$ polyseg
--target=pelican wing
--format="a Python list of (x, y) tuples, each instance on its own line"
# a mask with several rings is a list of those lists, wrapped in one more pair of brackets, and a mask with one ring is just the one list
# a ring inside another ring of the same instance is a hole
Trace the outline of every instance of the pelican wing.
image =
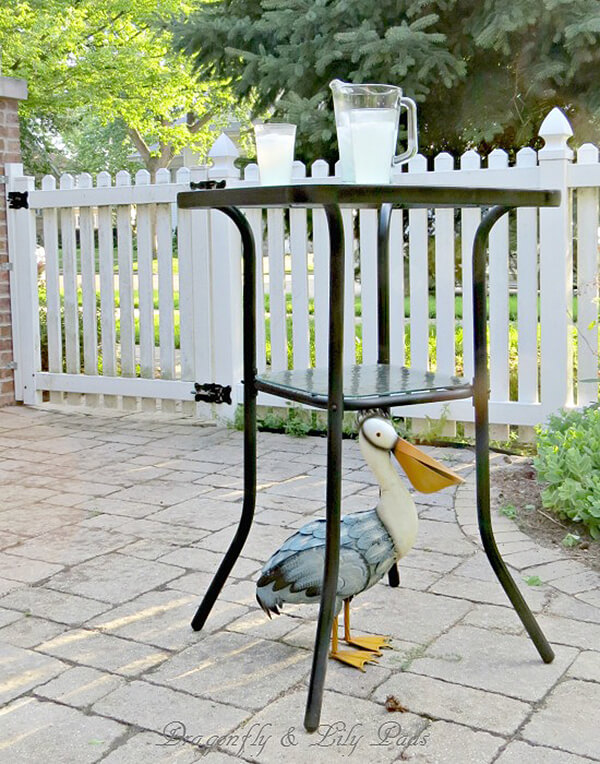
[[(258, 589), (271, 585), (274, 593), (286, 590), (292, 595), (303, 594), (309, 599), (320, 596), (323, 573), (325, 553), (325, 545), (319, 545), (290, 555), (278, 565), (271, 567), (263, 572), (257, 584)], [(337, 595), (342, 599), (352, 596), (365, 588), (369, 578), (368, 566), (360, 553), (355, 549), (341, 548)], [(282, 592), (282, 597), (285, 601), (286, 597)], [(294, 597), (292, 601), (301, 601)]]
[[(295, 534), (286, 540), (282, 546), (265, 565), (257, 585), (257, 596), (262, 606), (277, 612), (276, 608), (284, 602), (311, 602), (320, 598), (325, 554), (326, 520), (319, 519), (304, 526)], [(340, 561), (337, 596), (340, 601), (352, 597), (375, 583), (392, 566), (394, 559), (394, 549), (392, 541), (374, 509), (342, 517), (340, 531)]]

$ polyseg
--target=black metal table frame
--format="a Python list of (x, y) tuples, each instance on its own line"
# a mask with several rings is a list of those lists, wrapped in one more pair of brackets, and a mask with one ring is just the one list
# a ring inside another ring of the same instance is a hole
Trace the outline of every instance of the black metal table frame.
[[(259, 390), (328, 410), (325, 567), (309, 689), (304, 724), (309, 732), (319, 727), (339, 567), (342, 457), (342, 425), (344, 410), (397, 406), (473, 397), (475, 412), (475, 433), (477, 517), (481, 538), (489, 562), (544, 662), (551, 663), (554, 653), (501, 557), (494, 538), (490, 514), (488, 398), (488, 355), (486, 339), (486, 246), (492, 226), (510, 210), (519, 207), (558, 206), (561, 194), (556, 191), (435, 187), (357, 186), (346, 184), (301, 185), (276, 187), (254, 187), (186, 192), (178, 194), (178, 206), (182, 208), (211, 208), (221, 211), (233, 221), (241, 234), (243, 252), (244, 493), (243, 509), (238, 529), (192, 621), (195, 631), (202, 628), (222, 588), (242, 550), (252, 525), (256, 499), (256, 398)], [(413, 394), (400, 393), (345, 401), (343, 389), (343, 363), (344, 245), (341, 206), (378, 208), (377, 290), (378, 294), (378, 364), (390, 364), (390, 328), (389, 231), (392, 208), (488, 207), (478, 226), (473, 243), (473, 317), (474, 373), (473, 383), (458, 390), (435, 390)], [(319, 398), (312, 393), (299, 391), (291, 395), (288, 389), (258, 378), (256, 366), (256, 271), (255, 246), (251, 228), (240, 207), (323, 207), (328, 223), (330, 250), (328, 396)], [(395, 567), (390, 578), (391, 585), (398, 585)]]

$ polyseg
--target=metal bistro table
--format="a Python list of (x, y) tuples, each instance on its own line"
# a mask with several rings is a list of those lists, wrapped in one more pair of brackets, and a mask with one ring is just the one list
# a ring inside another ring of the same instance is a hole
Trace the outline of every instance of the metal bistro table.
[[(488, 363), (486, 337), (486, 246), (491, 227), (510, 210), (519, 207), (559, 206), (559, 191), (439, 187), (366, 186), (347, 184), (297, 184), (287, 186), (197, 190), (178, 194), (179, 208), (210, 208), (221, 211), (233, 221), (241, 234), (243, 247), (244, 500), (240, 524), (228, 550), (191, 624), (196, 631), (202, 628), (245, 543), (252, 524), (256, 493), (256, 396), (260, 391), (328, 410), (326, 513), (326, 560), (305, 720), (306, 730), (313, 731), (319, 727), (339, 564), (342, 457), (342, 421), (344, 411), (472, 398), (475, 406), (477, 515), (482, 542), (491, 565), (544, 662), (550, 663), (555, 655), (501, 558), (495, 542), (490, 517), (488, 403)], [(389, 231), (392, 208), (487, 207), (477, 229), (473, 247), (473, 315), (475, 370), (473, 381), (389, 364)], [(323, 207), (328, 223), (330, 247), (329, 368), (256, 373), (255, 245), (250, 227), (240, 207)], [(344, 242), (340, 207), (377, 209), (379, 214), (378, 243), (378, 365), (343, 368)], [(390, 576), (390, 584), (397, 585), (398, 579)]]

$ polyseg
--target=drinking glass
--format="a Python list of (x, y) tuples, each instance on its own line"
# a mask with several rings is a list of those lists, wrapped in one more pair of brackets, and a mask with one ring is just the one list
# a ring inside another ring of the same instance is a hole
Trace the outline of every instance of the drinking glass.
[(262, 185), (288, 185), (291, 181), (296, 129), (296, 125), (284, 123), (267, 123), (254, 125), (260, 181)]

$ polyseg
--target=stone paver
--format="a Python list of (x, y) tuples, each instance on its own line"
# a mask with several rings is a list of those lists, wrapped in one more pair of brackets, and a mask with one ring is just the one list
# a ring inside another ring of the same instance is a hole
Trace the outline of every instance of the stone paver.
[(174, 724), (183, 724), (194, 735), (222, 735), (230, 731), (249, 717), (249, 713), (233, 706), (217, 703), (213, 701), (194, 697), (188, 694), (142, 681), (135, 681), (121, 687), (97, 701), (92, 707), (93, 711), (145, 729), (155, 731), (169, 736)]
[(387, 586), (380, 584), (354, 600), (351, 605), (351, 624), (355, 628), (370, 632), (385, 634), (394, 634), (400, 639), (421, 643), (429, 642), (461, 619), (471, 609), (471, 605), (463, 600), (412, 591), (401, 587), (391, 592)]
[(54, 679), (36, 688), (34, 693), (38, 696), (49, 699), (68, 705), (81, 708), (87, 707), (101, 698), (124, 684), (124, 677), (96, 670), (92, 668), (81, 666), (76, 666), (65, 671)]
[[(555, 650), (556, 656), (552, 664), (543, 664), (528, 638), (488, 631), (468, 626), (459, 625), (443, 635), (430, 646), (422, 658), (417, 658), (411, 665), (410, 670), (419, 673), (472, 687), (500, 693), (519, 699), (533, 701), (541, 699), (557, 681), (578, 654), (573, 648), (557, 646)], [(493, 668), (499, 665), (503, 666), (501, 670)]]
[(219, 701), (232, 703), (243, 708), (258, 710), (301, 680), (310, 668), (311, 653), (277, 642), (271, 642), (236, 633), (217, 633), (198, 644), (181, 652), (151, 673), (152, 681)]
[[(119, 636), (170, 650), (182, 648), (197, 643), (198, 637), (189, 626), (200, 599), (196, 596), (169, 589), (165, 591), (151, 591), (112, 610), (107, 614), (93, 619), (85, 625), (105, 633)], [(210, 623), (206, 625), (210, 630), (219, 629), (245, 610), (225, 602), (219, 602), (211, 616)]]
[(59, 592), (40, 586), (10, 593), (0, 600), (0, 605), (57, 622), (75, 625), (82, 622), (108, 609), (109, 604), (63, 592)]
[[(139, 764), (144, 761), (153, 764), (191, 764), (195, 762), (204, 761), (208, 756), (200, 746), (177, 739), (167, 739), (163, 736), (155, 733), (144, 732), (133, 736), (115, 750), (108, 754), (102, 761), (107, 764)], [(213, 756), (222, 756), (224, 760), (228, 760), (228, 764), (234, 764), (234, 760), (230, 757), (218, 753), (210, 755), (209, 763), (213, 764)]]
[(587, 651), (580, 654), (571, 666), (568, 672), (569, 676), (592, 681), (600, 682), (600, 652), (591, 651)]
[(57, 572), (61, 570), (62, 565), (50, 564), (36, 560), (26, 559), (7, 553), (0, 553), (0, 576), (14, 581), (31, 584), (48, 578)]
[(4, 642), (15, 646), (28, 648), (33, 647), (63, 632), (67, 627), (63, 624), (57, 623), (43, 619), (25, 616), (21, 617), (19, 613), (19, 619), (0, 629), (0, 642)]
[(74, 525), (64, 529), (56, 530), (25, 541), (17, 547), (12, 549), (9, 553), (34, 560), (41, 560), (51, 563), (57, 563), (71, 566), (102, 554), (110, 552), (123, 547), (130, 543), (133, 539), (122, 532), (109, 532), (93, 528), (84, 528)]
[(240, 755), (269, 764), (283, 761), (293, 764), (323, 764), (348, 758), (377, 764), (397, 760), (412, 738), (416, 745), (427, 743), (428, 721), (411, 713), (402, 714), (393, 719), (381, 705), (365, 700), (331, 691), (325, 691), (320, 728), (314, 735), (307, 734), (302, 725), (306, 694), (305, 688), (289, 693), (262, 710), (252, 718), (251, 723), (256, 725), (242, 752), (242, 731), (250, 731), (249, 723), (234, 731), (234, 736), (224, 744), (224, 749), (235, 755)]
[(508, 746), (497, 760), (497, 764), (535, 764), (582, 764), (589, 763), (590, 759), (565, 753), (565, 752), (543, 746), (537, 746), (524, 742), (516, 740), (508, 745)]
[(378, 687), (374, 695), (375, 699), (384, 702), (388, 695), (393, 695), (400, 699), (403, 705), (415, 713), (426, 713), (429, 717), (460, 723), (487, 731), (503, 734), (512, 734), (519, 727), (532, 710), (530, 705), (501, 695), (465, 687), (457, 684), (440, 681), (432, 678), (404, 672), (395, 675)]
[(575, 680), (569, 680), (558, 685), (546, 699), (541, 709), (522, 731), (522, 736), (532, 742), (558, 748), (565, 751), (595, 758), (600, 755), (600, 727), (593, 709), (600, 707), (600, 687), (599, 683)]
[(33, 698), (25, 698), (14, 702), (1, 711), (0, 724), (2, 728), (2, 741), (0, 745), (7, 760), (20, 764), (42, 764), (46, 762), (63, 762), (85, 764), (97, 761), (110, 750), (112, 745), (127, 733), (126, 726), (96, 715), (88, 716), (75, 709), (53, 703), (39, 701)]
[[(373, 762), (413, 761), (417, 764), (577, 764), (600, 759), (600, 740), (593, 710), (600, 705), (600, 575), (567, 558), (561, 549), (542, 548), (502, 515), (492, 518), (500, 550), (557, 654), (553, 664), (542, 663), (490, 568), (479, 541), (474, 496), (473, 454), (470, 450), (428, 449), (467, 477), (460, 489), (415, 496), (421, 524), (415, 548), (400, 564), (401, 587), (391, 590), (384, 580), (351, 602), (353, 633), (391, 635), (392, 644), (364, 674), (334, 661), (328, 666), (321, 727), (311, 736), (302, 728), (318, 609), (312, 605), (285, 606), (284, 614), (269, 620), (254, 600), (256, 576), (266, 560), (286, 538), (310, 518), (324, 515), (326, 441), (319, 438), (298, 439), (270, 433), (260, 433), (256, 520), (249, 539), (202, 632), (193, 632), (189, 623), (234, 534), (242, 506), (242, 433), (178, 415), (69, 408), (18, 407), (0, 410), (0, 702), (0, 757), (17, 763), (68, 762), (231, 764), (235, 761), (313, 763), (352, 759)], [(361, 511), (377, 504), (378, 487), (353, 441), (343, 441), (344, 511)], [(390, 695), (407, 711), (391, 714), (384, 705)], [(528, 586), (525, 579), (538, 575), (544, 585)]]
[(168, 653), (153, 647), (84, 629), (77, 629), (66, 632), (37, 646), (37, 651), (79, 664), (103, 669), (128, 676), (136, 676), (168, 658)]
[(105, 601), (115, 603), (126, 601), (137, 595), (170, 581), (183, 573), (182, 569), (156, 562), (131, 558), (123, 554), (114, 553), (101, 556), (75, 566), (66, 571), (53, 576), (48, 585), (55, 589)]
[(415, 764), (457, 764), (460, 760), (460, 764), (490, 764), (503, 743), (503, 739), (481, 731), (475, 731), (463, 726), (442, 721), (438, 721), (431, 724), (422, 735), (423, 736), (410, 744), (404, 751), (402, 758)]
[(0, 679), (0, 703), (5, 703), (57, 675), (67, 668), (66, 664), (52, 657), (39, 654), (31, 650), (15, 647), (5, 643), (2, 647), (2, 654), (1, 658), (2, 672)]

